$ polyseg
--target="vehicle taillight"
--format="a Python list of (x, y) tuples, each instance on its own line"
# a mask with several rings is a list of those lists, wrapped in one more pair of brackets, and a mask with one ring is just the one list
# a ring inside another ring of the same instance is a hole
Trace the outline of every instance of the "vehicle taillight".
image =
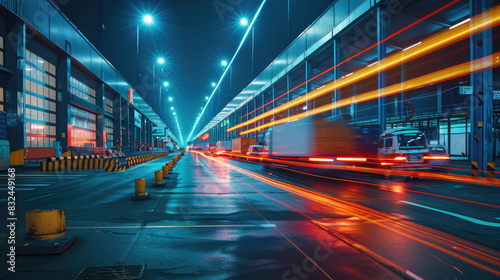
[(368, 160), (365, 158), (347, 157), (337, 157), (337, 161), (348, 161), (361, 162), (365, 162)]
[(424, 156), (424, 159), (427, 160), (450, 160), (450, 157), (448, 156)]
[(406, 157), (404, 156), (396, 156), (395, 159), (397, 161), (406, 161)]
[(329, 158), (309, 158), (309, 161), (320, 162), (334, 162), (334, 160)]

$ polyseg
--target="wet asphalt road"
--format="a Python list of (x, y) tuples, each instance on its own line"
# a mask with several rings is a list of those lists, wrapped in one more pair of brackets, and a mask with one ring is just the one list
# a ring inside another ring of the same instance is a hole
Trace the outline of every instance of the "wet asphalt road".
[[(73, 279), (84, 267), (147, 264), (143, 279), (399, 279), (412, 275), (426, 279), (498, 279), (500, 274), (499, 218), (499, 189), (433, 181), (399, 182), (343, 173), (341, 178), (325, 178), (219, 157), (215, 158), (187, 152), (172, 172), (164, 189), (152, 189), (154, 171), (161, 168), (172, 156), (147, 163), (119, 173), (72, 172), (46, 175), (37, 172), (18, 174), (16, 198), (19, 230), (23, 228), (25, 210), (56, 208), (65, 209), (68, 235), (78, 235), (78, 242), (61, 256), (18, 256), (16, 260), (16, 274), (8, 273), (5, 266), (0, 272), (1, 279)], [(131, 201), (135, 178), (146, 178), (151, 201)], [(22, 241), (25, 233), (20, 231), (16, 239)], [(2, 191), (1, 204), (6, 206), (5, 195)], [(2, 251), (6, 252), (6, 241), (1, 241)]]

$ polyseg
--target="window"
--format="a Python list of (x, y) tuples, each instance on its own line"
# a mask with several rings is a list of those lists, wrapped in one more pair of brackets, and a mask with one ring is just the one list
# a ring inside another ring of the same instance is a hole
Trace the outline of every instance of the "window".
[(386, 139), (385, 140), (385, 147), (388, 148), (392, 148), (393, 144), (393, 138), (388, 138)]
[(398, 135), (398, 139), (400, 147), (400, 149), (411, 149), (426, 148), (427, 144), (426, 143), (426, 139), (424, 134), (420, 133), (421, 134), (403, 135)]
[(0, 65), (3, 66), (4, 64), (4, 39), (1, 35), (0, 37)]
[(106, 97), (105, 98), (105, 112), (106, 112), (111, 115), (113, 115), (113, 101), (110, 99)]
[(0, 111), (2, 111), (3, 113), (4, 109), (4, 89), (0, 87)]
[(70, 133), (69, 146), (75, 147), (96, 146), (96, 115), (92, 113), (83, 110), (76, 107), (71, 106), (70, 113), (71, 122), (70, 123)]
[(96, 104), (96, 91), (73, 77), (72, 76), (70, 80), (71, 92), (72, 94), (93, 104)]
[(27, 147), (51, 147), (53, 142), (56, 141), (56, 93), (55, 89), (56, 83), (56, 70), (55, 66), (47, 61), (26, 49), (25, 82), (25, 97), (26, 139)]
[(113, 141), (113, 120), (109, 119), (110, 118), (105, 118), (105, 122), (104, 131), (106, 132), (107, 136), (106, 142), (107, 141)]

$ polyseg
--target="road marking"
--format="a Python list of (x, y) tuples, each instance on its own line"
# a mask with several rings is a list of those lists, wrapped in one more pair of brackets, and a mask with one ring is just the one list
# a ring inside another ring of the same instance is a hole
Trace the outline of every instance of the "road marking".
[(481, 220), (466, 216), (447, 211), (434, 208), (414, 203), (405, 201), (399, 201), (408, 204), (426, 209), (431, 210), (449, 215), (477, 224), (487, 226), (496, 227), (500, 227), (500, 223), (489, 222)]
[(12, 189), (4, 188), (0, 188), (0, 191), (8, 190), (9, 191), (13, 191), (11, 190), (18, 191), (31, 191), (36, 189), (34, 188), (20, 188), (16, 187)]
[(46, 197), (54, 195), (52, 194), (48, 194), (46, 195), (45, 195), (37, 197), (30, 199), (24, 201), (27, 202), (35, 200)]
[(422, 280), (424, 279), (418, 276), (412, 272), (408, 270), (406, 272), (407, 276), (408, 275), (414, 279), (417, 280)]
[[(18, 187), (38, 187), (49, 186), (52, 184), (15, 184), (16, 189)], [(9, 187), (9, 185), (7, 184), (0, 184), (0, 187)]]
[(249, 225), (175, 225), (153, 226), (105, 226), (83, 227), (65, 227), (68, 229), (139, 229), (137, 228), (144, 229), (151, 229), (172, 228), (213, 228), (234, 227), (254, 227), (258, 225), (254, 224), (251, 224)]

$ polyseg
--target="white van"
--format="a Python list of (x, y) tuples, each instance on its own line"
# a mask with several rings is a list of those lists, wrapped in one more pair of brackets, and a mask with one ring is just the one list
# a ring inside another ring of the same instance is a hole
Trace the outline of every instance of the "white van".
[(416, 128), (406, 127), (399, 128), (387, 129), (380, 137), (378, 152), (378, 157), (379, 161), (382, 166), (391, 167), (416, 168), (428, 167), (428, 162), (427, 157), (429, 153), (425, 134)]

